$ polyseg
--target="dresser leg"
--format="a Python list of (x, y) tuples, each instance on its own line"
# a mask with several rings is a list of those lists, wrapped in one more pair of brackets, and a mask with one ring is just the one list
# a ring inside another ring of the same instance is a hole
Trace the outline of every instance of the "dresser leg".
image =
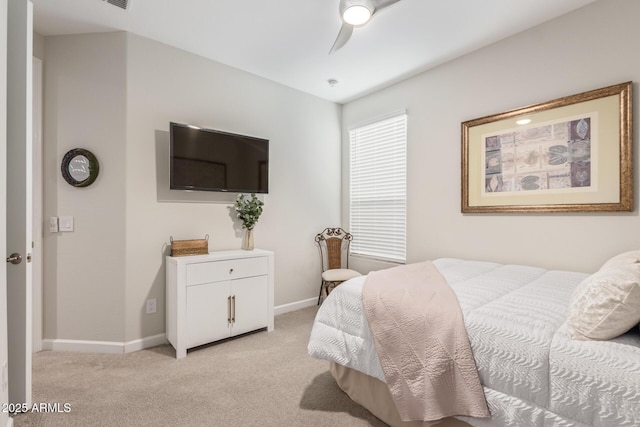
[(186, 357), (187, 352), (186, 349), (187, 348), (179, 347), (177, 348), (176, 349), (176, 359), (180, 359)]

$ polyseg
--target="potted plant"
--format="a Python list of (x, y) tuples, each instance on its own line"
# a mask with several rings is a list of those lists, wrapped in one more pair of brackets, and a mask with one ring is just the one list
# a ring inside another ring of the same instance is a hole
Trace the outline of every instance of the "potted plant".
[(243, 242), (242, 249), (247, 250), (253, 250), (254, 246), (253, 229), (263, 211), (263, 202), (257, 198), (255, 194), (251, 194), (250, 199), (243, 194), (238, 194), (235, 204), (235, 209), (237, 213), (237, 217), (242, 221), (242, 227), (247, 230), (244, 237)]

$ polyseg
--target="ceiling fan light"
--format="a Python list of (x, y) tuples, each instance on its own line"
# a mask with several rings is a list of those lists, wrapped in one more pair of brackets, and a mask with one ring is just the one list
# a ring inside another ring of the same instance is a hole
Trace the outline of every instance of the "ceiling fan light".
[(369, 21), (372, 15), (372, 10), (363, 5), (351, 5), (346, 8), (343, 13), (343, 17), (344, 21), (350, 24), (355, 26), (364, 24)]

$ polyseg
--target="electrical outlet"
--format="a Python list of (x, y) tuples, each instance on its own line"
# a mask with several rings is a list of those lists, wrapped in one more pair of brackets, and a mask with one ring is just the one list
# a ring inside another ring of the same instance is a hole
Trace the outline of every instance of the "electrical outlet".
[(153, 299), (148, 299), (146, 302), (146, 314), (151, 314), (156, 313), (157, 309), (157, 299), (155, 298), (151, 298)]

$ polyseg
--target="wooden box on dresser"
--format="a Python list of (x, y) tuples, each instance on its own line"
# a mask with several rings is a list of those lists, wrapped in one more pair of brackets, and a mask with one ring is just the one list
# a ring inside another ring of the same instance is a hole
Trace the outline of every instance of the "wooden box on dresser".
[(229, 337), (264, 328), (270, 331), (274, 328), (274, 255), (271, 251), (256, 249), (251, 251), (237, 250), (211, 252), (207, 255), (176, 257), (167, 256), (166, 262), (166, 328), (168, 340), (176, 350), (176, 358), (185, 357), (188, 349)]

